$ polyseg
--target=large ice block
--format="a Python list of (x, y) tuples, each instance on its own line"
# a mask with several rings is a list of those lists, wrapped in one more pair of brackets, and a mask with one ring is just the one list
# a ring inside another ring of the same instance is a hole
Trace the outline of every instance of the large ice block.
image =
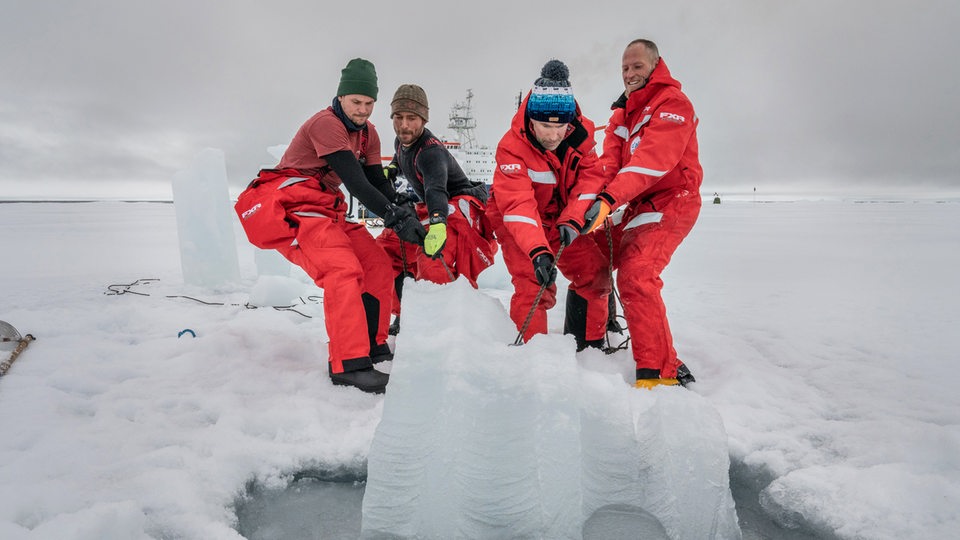
[(176, 173), (172, 183), (183, 277), (186, 284), (207, 287), (218, 287), (239, 280), (240, 271), (233, 227), (236, 216), (232, 209), (229, 195), (224, 154), (220, 149), (207, 148), (198, 153), (189, 167)]
[[(729, 486), (726, 436), (718, 413), (703, 397), (680, 387), (640, 391), (627, 384), (620, 375), (591, 371), (578, 364), (573, 338), (559, 335), (537, 336), (521, 347), (510, 346), (517, 333), (501, 303), (459, 282), (444, 286), (412, 281), (404, 290), (403, 320), (380, 421), (369, 453), (367, 485), (362, 510), (363, 538), (579, 538), (635, 520), (651, 530), (662, 530), (672, 539), (728, 539), (741, 537)], [(459, 317), (435, 319), (432, 305), (458, 305)], [(610, 512), (618, 508), (634, 508), (635, 512)]]

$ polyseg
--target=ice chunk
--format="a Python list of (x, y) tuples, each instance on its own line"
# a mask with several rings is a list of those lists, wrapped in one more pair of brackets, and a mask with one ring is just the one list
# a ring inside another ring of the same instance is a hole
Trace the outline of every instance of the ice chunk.
[(190, 167), (175, 174), (172, 184), (183, 276), (185, 284), (207, 287), (215, 287), (239, 280), (240, 273), (233, 226), (236, 218), (231, 206), (228, 187), (224, 155), (221, 150), (208, 148), (197, 154)]
[[(579, 366), (572, 336), (538, 336), (522, 347), (510, 346), (517, 333), (501, 303), (458, 281), (444, 287), (418, 281), (404, 288), (403, 329), (398, 337), (384, 408), (368, 457), (368, 477), (362, 512), (363, 538), (582, 538), (586, 532), (612, 530), (610, 508), (636, 509), (618, 517), (641, 519), (647, 529), (665, 531), (670, 538), (724, 539), (741, 537), (729, 486), (726, 436), (718, 413), (698, 395), (678, 387), (639, 391), (626, 384), (620, 376), (591, 371)], [(460, 310), (444, 310), (445, 319), (435, 319), (435, 305), (458, 305)]]
[(279, 276), (261, 276), (251, 288), (249, 296), (249, 303), (257, 307), (278, 306), (285, 306), (295, 304), (294, 300), (307, 295), (306, 288), (303, 283), (292, 278)]
[(291, 267), (291, 263), (276, 250), (265, 250), (254, 247), (254, 259), (258, 274), (258, 276), (281, 276), (286, 277), (290, 276)]
[(620, 540), (628, 538), (639, 538), (645, 540), (670, 540), (663, 526), (655, 516), (638, 507), (618, 504), (605, 506), (595, 511), (586, 521), (583, 528), (583, 540)]
[(586, 515), (611, 504), (629, 504), (649, 512), (661, 522), (671, 539), (699, 538), (708, 539), (741, 538), (729, 483), (729, 459), (726, 434), (719, 413), (702, 396), (678, 387), (660, 387), (650, 391), (640, 391), (624, 384), (619, 376), (585, 371), (583, 375), (581, 421), (583, 507)]

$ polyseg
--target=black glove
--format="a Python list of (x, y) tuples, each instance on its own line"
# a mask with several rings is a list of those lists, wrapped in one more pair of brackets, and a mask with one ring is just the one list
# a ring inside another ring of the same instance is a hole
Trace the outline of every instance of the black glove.
[(398, 206), (413, 205), (416, 201), (412, 198), (404, 191), (397, 191), (394, 199), (394, 203)]
[(389, 165), (385, 166), (383, 171), (384, 173), (384, 177), (392, 183), (394, 182), (398, 175), (398, 168), (396, 164), (390, 163)]
[(542, 253), (533, 259), (533, 264), (535, 273), (538, 283), (542, 286), (550, 286), (555, 282), (557, 275), (557, 270), (554, 261), (554, 256), (549, 253)]
[(422, 245), (426, 235), (426, 231), (421, 223), (412, 207), (408, 205), (402, 206), (391, 205), (387, 206), (384, 217), (384, 225), (393, 229), (401, 240), (416, 244)]
[(571, 226), (565, 224), (561, 224), (558, 228), (560, 240), (564, 246), (568, 246), (575, 240), (579, 233)]

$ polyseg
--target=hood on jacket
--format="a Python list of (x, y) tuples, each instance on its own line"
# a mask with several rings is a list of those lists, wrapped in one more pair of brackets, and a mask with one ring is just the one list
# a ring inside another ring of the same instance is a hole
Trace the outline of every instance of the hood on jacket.
[(651, 74), (646, 85), (642, 88), (632, 93), (628, 99), (624, 92), (611, 106), (611, 109), (626, 108), (629, 103), (634, 104), (638, 102), (646, 102), (650, 96), (657, 92), (664, 86), (672, 86), (681, 89), (681, 83), (673, 78), (663, 58), (661, 57)]
[[(527, 103), (531, 95), (532, 91), (528, 91), (521, 103), (511, 122), (510, 132), (519, 139), (526, 141), (539, 150), (543, 151), (542, 147), (536, 143), (534, 138), (527, 128), (529, 119), (526, 113)], [(581, 109), (579, 103), (575, 101), (576, 109), (574, 121), (570, 123), (575, 129), (567, 136), (568, 140), (573, 133), (577, 131), (577, 125), (583, 126), (589, 136), (589, 146), (585, 147), (583, 142), (573, 145), (577, 148), (584, 152), (595, 146), (595, 139), (593, 136), (595, 129), (594, 123), (590, 120), (582, 115)]]

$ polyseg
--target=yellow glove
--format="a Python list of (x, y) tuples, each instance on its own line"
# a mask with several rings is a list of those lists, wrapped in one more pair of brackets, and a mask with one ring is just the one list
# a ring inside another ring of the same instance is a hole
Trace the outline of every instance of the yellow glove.
[(635, 384), (635, 388), (647, 389), (649, 390), (656, 386), (674, 386), (679, 385), (679, 381), (674, 378), (658, 378), (656, 379), (638, 379)]
[(587, 234), (593, 231), (603, 224), (612, 209), (607, 202), (602, 200), (596, 200), (584, 214), (585, 224), (583, 230), (583, 234)]
[(428, 225), (430, 226), (424, 241), (424, 250), (425, 254), (434, 259), (440, 256), (446, 240), (446, 224), (441, 222)]

